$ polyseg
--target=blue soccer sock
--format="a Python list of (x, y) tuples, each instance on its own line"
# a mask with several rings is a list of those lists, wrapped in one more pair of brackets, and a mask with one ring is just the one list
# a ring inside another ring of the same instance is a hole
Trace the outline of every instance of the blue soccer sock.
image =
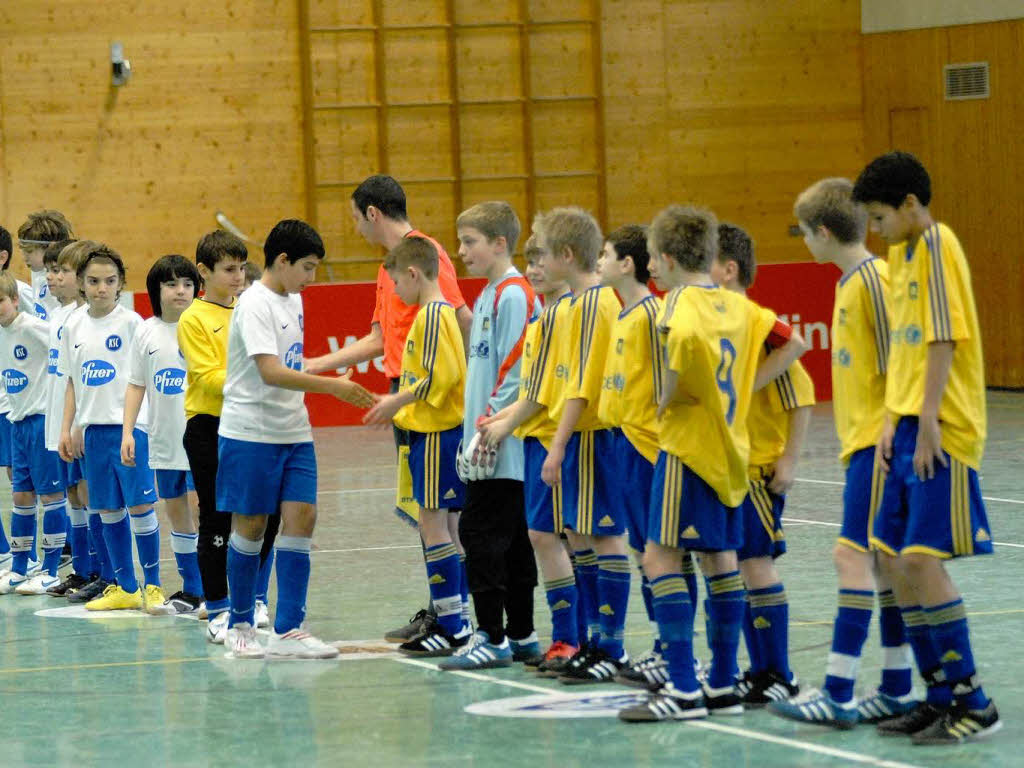
[(712, 652), (712, 660), (708, 678), (708, 686), (713, 689), (731, 688), (734, 684), (737, 668), (736, 661), (745, 603), (745, 590), (739, 570), (709, 577), (708, 582), (711, 606), (711, 616), (709, 630), (709, 646)]
[(574, 616), (576, 621), (576, 636), (578, 640), (577, 646), (581, 647), (588, 641), (588, 630), (586, 610), (583, 601), (583, 596), (581, 583), (582, 577), (575, 553), (570, 555), (570, 561), (572, 566), (576, 595)]
[(459, 555), (454, 544), (450, 542), (426, 547), (425, 551), (429, 585), (431, 598), (436, 610), (439, 623), (446, 633), (453, 636), (459, 633), (462, 627), (461, 577)]
[(35, 534), (36, 522), (36, 506), (14, 506), (11, 518), (11, 537), (10, 541), (12, 556), (11, 571), (23, 576), (27, 574), (26, 573)]
[(145, 586), (151, 585), (160, 586), (160, 561), (159, 519), (152, 508), (142, 514), (130, 516), (131, 529), (134, 534), (139, 559), (142, 566)]
[(950, 707), (952, 700), (952, 691), (946, 678), (937, 644), (928, 625), (926, 617), (921, 607), (916, 606), (901, 607), (901, 613), (906, 631), (907, 639), (911, 647), (920, 674), (926, 684), (926, 702), (940, 708)]
[(171, 537), (171, 545), (174, 555), (178, 572), (182, 579), (184, 592), (196, 596), (202, 596), (203, 592), (201, 577), (198, 562), (197, 549), (198, 533), (180, 533), (172, 530)]
[(278, 599), (275, 614), (274, 631), (280, 635), (300, 627), (305, 616), (306, 602), (310, 571), (310, 562), (311, 538), (292, 536), (277, 536), (276, 572)]
[(693, 607), (684, 578), (678, 574), (668, 574), (651, 580), (655, 615), (658, 622), (663, 656), (667, 664), (670, 679), (676, 689), (684, 693), (699, 691), (701, 687), (695, 676), (693, 650)]
[(134, 568), (132, 554), (131, 531), (126, 510), (122, 509), (117, 511), (103, 512), (99, 515), (103, 524), (102, 533), (106, 546), (109, 560), (113, 568), (113, 575), (116, 582), (125, 592), (134, 593), (138, 591), (139, 587)]
[(52, 577), (56, 577), (60, 564), (61, 554), (67, 539), (67, 526), (66, 499), (61, 499), (57, 501), (43, 503), (43, 550), (44, 554), (42, 568)]
[(748, 592), (749, 606), (753, 624), (765, 668), (775, 672), (787, 681), (792, 680), (793, 676), (789, 665), (788, 650), (788, 634), (789, 608), (787, 596), (782, 582), (766, 587)]
[(946, 680), (952, 689), (952, 693), (958, 703), (966, 705), (969, 709), (976, 710), (985, 709), (990, 701), (977, 678), (965, 607), (960, 597), (952, 601), (938, 605), (924, 608), (924, 613), (938, 649)]
[(109, 555), (104, 534), (104, 528), (101, 514), (97, 511), (87, 509), (87, 514), (89, 529), (90, 553), (91, 559), (90, 574), (97, 574), (105, 581), (113, 584), (116, 580), (114, 567)]
[(575, 647), (580, 646), (580, 639), (577, 618), (578, 602), (579, 598), (577, 586), (574, 576), (568, 576), (563, 578), (545, 582), (546, 596), (552, 618), (552, 642), (562, 642)]
[(261, 562), (257, 581), (255, 597), (256, 601), (262, 602), (268, 605), (268, 597), (269, 585), (273, 569), (276, 549), (272, 547), (268, 553), (266, 558)]
[(599, 596), (600, 638), (598, 644), (602, 650), (617, 659), (623, 656), (623, 639), (630, 586), (630, 565), (627, 555), (598, 555), (598, 565), (597, 591)]
[(72, 552), (72, 566), (75, 573), (84, 578), (90, 574), (91, 570), (88, 518), (85, 508), (81, 507), (70, 507), (68, 514), (70, 526), (70, 541)]
[(645, 608), (646, 613), (652, 629), (652, 633), (654, 637), (653, 646), (654, 653), (661, 653), (661, 647), (659, 631), (657, 622), (655, 618), (653, 600), (653, 594), (651, 590), (650, 581), (641, 569), (641, 593)]
[(242, 536), (236, 531), (232, 531), (229, 540), (227, 558), (227, 573), (229, 588), (230, 614), (228, 623), (229, 627), (244, 623), (255, 627), (254, 612), (256, 582), (258, 575), (263, 539), (253, 541)]
[(748, 593), (745, 606), (742, 631), (750, 662), (750, 672), (754, 675), (761, 673), (766, 668), (757, 632), (754, 626), (750, 602), (750, 594)]
[(681, 566), (681, 572), (686, 583), (691, 602), (691, 605), (695, 607), (699, 598), (697, 570), (691, 551), (682, 551)]
[(883, 665), (879, 690), (886, 695), (898, 698), (910, 694), (912, 687), (912, 657), (899, 607), (891, 590), (883, 590), (878, 593), (880, 636), (883, 653)]
[(575, 554), (577, 569), (577, 586), (579, 593), (579, 606), (582, 610), (582, 616), (585, 620), (586, 632), (580, 639), (596, 645), (600, 635), (600, 621), (598, 589), (597, 585), (598, 559), (593, 549), (578, 550)]
[(840, 589), (838, 595), (838, 611), (833, 626), (833, 639), (828, 661), (824, 688), (835, 702), (844, 704), (852, 701), (863, 647), (868, 635), (874, 601), (874, 591), (868, 590)]
[(466, 566), (466, 555), (460, 552), (459, 557), (460, 581), (461, 613), (461, 619), (463, 628), (471, 627), (471, 612), (469, 594), (468, 576)]

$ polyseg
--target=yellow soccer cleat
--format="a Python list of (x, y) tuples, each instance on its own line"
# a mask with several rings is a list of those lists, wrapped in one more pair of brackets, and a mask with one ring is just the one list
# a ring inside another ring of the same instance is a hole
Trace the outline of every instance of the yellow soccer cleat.
[(140, 611), (144, 607), (142, 591), (137, 589), (134, 593), (128, 593), (116, 584), (110, 584), (98, 598), (86, 603), (85, 608), (92, 611), (139, 609)]
[(166, 597), (160, 586), (151, 584), (144, 587), (143, 593), (146, 612), (152, 615), (162, 615), (164, 603), (166, 602)]

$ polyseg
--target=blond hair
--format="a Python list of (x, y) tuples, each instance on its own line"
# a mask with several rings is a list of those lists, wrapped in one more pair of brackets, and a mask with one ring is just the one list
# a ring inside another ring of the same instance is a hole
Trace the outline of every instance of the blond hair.
[(6, 271), (0, 272), (0, 296), (7, 296), (17, 306), (19, 299), (19, 292), (16, 278)]
[(706, 272), (718, 251), (718, 222), (715, 214), (708, 210), (691, 206), (671, 205), (657, 214), (649, 228), (647, 239), (649, 255), (653, 258), (663, 254), (675, 260), (682, 268), (694, 272)]
[(73, 242), (62, 249), (57, 258), (57, 263), (59, 267), (64, 267), (66, 264), (76, 275), (88, 256), (100, 248), (101, 244), (95, 241), (89, 240), (79, 240)]
[(412, 236), (405, 238), (387, 254), (384, 263), (385, 270), (390, 272), (403, 270), (410, 266), (417, 268), (425, 278), (432, 280), (437, 278), (439, 267), (439, 258), (437, 249), (431, 242), (421, 237)]
[(578, 267), (584, 271), (591, 272), (596, 268), (598, 258), (603, 247), (603, 238), (600, 227), (594, 217), (581, 207), (571, 206), (555, 208), (537, 215), (534, 221), (534, 232), (539, 234), (550, 253), (558, 256), (568, 247)]
[(511, 205), (504, 201), (485, 201), (472, 206), (458, 215), (456, 223), (457, 230), (466, 227), (474, 228), (484, 235), (488, 242), (492, 242), (499, 237), (504, 237), (506, 242), (506, 249), (509, 254), (514, 253), (521, 231), (521, 225), (519, 219)]
[(841, 244), (855, 244), (864, 241), (867, 229), (867, 212), (865, 207), (855, 202), (852, 196), (854, 185), (848, 178), (834, 177), (820, 180), (802, 192), (797, 198), (793, 208), (795, 217), (813, 231), (823, 225)]

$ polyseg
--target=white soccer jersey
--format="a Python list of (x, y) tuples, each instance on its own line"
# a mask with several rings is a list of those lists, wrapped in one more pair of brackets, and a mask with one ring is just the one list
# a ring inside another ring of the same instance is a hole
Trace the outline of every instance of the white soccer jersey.
[(57, 451), (58, 447), (63, 417), (63, 412), (67, 378), (58, 371), (58, 360), (60, 352), (60, 342), (69, 316), (76, 311), (85, 312), (86, 308), (74, 303), (57, 308), (50, 316), (48, 339), (48, 359), (47, 372), (48, 394), (45, 415), (45, 446), (47, 450)]
[(312, 441), (312, 433), (303, 392), (269, 386), (263, 382), (253, 356), (259, 354), (275, 355), (288, 368), (298, 371), (302, 369), (303, 347), (303, 312), (301, 295), (280, 296), (258, 281), (241, 295), (232, 316), (230, 329), (224, 399), (219, 432), (224, 437), (252, 442), (287, 444)]
[(18, 291), (18, 307), (20, 312), (26, 312), (32, 315), (37, 316), (35, 308), (35, 297), (34, 290), (32, 286), (20, 280), (16, 280)]
[[(121, 425), (123, 421), (123, 406), (127, 382), (130, 343), (143, 320), (138, 314), (117, 304), (110, 313), (101, 318), (93, 318), (88, 311), (72, 313), (65, 324), (58, 355), (58, 371), (65, 376), (73, 375), (76, 398), (77, 423), (83, 426), (94, 425)], [(137, 425), (145, 431), (147, 422), (147, 406), (144, 398)]]
[(149, 464), (151, 468), (165, 470), (189, 470), (189, 464), (183, 445), (185, 426), (184, 398), (187, 386), (185, 364), (177, 339), (177, 323), (168, 323), (156, 317), (149, 317), (137, 330), (131, 345), (128, 372), (128, 383), (146, 388), (146, 400), (149, 405)]
[(51, 313), (60, 307), (60, 302), (51, 294), (47, 281), (47, 269), (37, 272), (31, 271), (33, 311), (38, 317), (44, 320), (48, 320)]
[(0, 366), (10, 406), (8, 418), (11, 422), (20, 421), (30, 415), (44, 413), (47, 403), (47, 387), (46, 374), (48, 355), (48, 324), (43, 320), (20, 312), (7, 328), (0, 327)]

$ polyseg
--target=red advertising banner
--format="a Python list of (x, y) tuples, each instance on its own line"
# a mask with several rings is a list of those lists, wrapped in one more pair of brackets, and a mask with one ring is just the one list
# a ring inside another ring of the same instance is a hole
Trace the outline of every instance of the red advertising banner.
[[(783, 320), (793, 325), (812, 347), (802, 360), (814, 382), (818, 400), (831, 400), (830, 354), (830, 327), (835, 286), (839, 273), (833, 266), (810, 263), (759, 265), (756, 283), (750, 294), (753, 299), (777, 312)], [(345, 346), (368, 334), (375, 301), (375, 285), (371, 283), (314, 284), (303, 291), (306, 357), (315, 357)], [(327, 395), (306, 395), (313, 426), (332, 426), (360, 424), (362, 412)], [(353, 378), (372, 392), (387, 392), (389, 382), (383, 373), (383, 358), (357, 365)], [(472, 306), (484, 285), (484, 279), (464, 278), (459, 283), (468, 305)], [(134, 293), (134, 309), (146, 318), (153, 313), (146, 293)]]

